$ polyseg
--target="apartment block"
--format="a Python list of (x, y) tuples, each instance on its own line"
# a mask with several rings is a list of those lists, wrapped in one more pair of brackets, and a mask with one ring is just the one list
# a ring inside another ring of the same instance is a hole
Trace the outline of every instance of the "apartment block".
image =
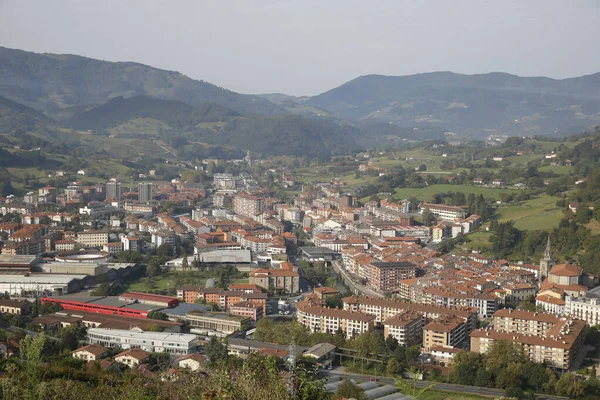
[(452, 222), (456, 219), (463, 219), (467, 216), (467, 211), (466, 207), (461, 207), (449, 206), (441, 204), (422, 203), (420, 206), (420, 212), (423, 213), (426, 209), (437, 217), (443, 219), (441, 220)]
[(423, 329), (423, 345), (426, 350), (436, 346), (453, 347), (459, 347), (463, 345), (468, 338), (468, 333), (466, 327), (466, 323), (465, 319), (455, 316), (449, 316), (444, 318), (440, 318), (427, 324)]
[(476, 328), (478, 310), (472, 307), (449, 307), (434, 305), (411, 303), (397, 300), (371, 297), (365, 296), (350, 296), (342, 299), (344, 310), (356, 311), (375, 316), (375, 322), (379, 324), (391, 317), (406, 311), (413, 311), (423, 315), (426, 323), (434, 320), (440, 317), (455, 316), (462, 318), (466, 321), (466, 329), (468, 333)]
[(357, 336), (372, 329), (374, 324), (375, 316), (353, 311), (334, 309), (313, 305), (308, 301), (297, 302), (297, 320), (303, 325), (309, 328), (311, 332), (334, 333), (341, 329), (344, 332), (347, 339)]
[(87, 230), (89, 231), (78, 232), (76, 242), (80, 244), (85, 247), (101, 247), (109, 241), (109, 234), (107, 231), (91, 230)]
[(396, 339), (401, 346), (407, 346), (420, 345), (423, 341), (423, 328), (425, 319), (422, 314), (414, 312), (406, 311), (398, 314), (383, 321), (384, 331), (384, 337), (388, 337), (390, 335)]
[(391, 293), (398, 292), (399, 290), (400, 281), (407, 279), (416, 278), (417, 265), (407, 262), (374, 262), (369, 265), (370, 273), (368, 281), (369, 287), (378, 292), (383, 293)]
[(243, 193), (235, 196), (233, 200), (234, 211), (240, 215), (252, 217), (257, 214), (261, 213), (263, 210), (263, 200), (262, 198), (250, 195), (250, 194)]
[(533, 362), (544, 363), (553, 369), (568, 370), (577, 368), (576, 361), (583, 345), (585, 321), (556, 316), (549, 314), (504, 309), (497, 311), (494, 315), (494, 329), (479, 329), (471, 333), (471, 351), (483, 353), (487, 352), (495, 340), (507, 340), (520, 345), (523, 349), (525, 355)]

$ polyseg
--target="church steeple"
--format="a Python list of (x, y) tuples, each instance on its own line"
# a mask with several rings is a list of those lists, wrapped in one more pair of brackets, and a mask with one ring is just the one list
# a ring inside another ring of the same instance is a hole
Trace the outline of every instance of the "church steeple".
[(550, 233), (548, 236), (546, 248), (543, 256), (540, 261), (540, 269), (538, 278), (541, 286), (542, 281), (548, 277), (550, 269), (554, 265), (554, 260), (552, 259), (551, 238)]

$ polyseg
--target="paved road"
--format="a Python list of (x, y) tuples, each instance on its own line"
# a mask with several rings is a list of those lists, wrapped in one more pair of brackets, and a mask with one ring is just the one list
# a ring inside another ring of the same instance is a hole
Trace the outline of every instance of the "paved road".
[[(486, 396), (504, 396), (504, 390), (498, 389), (459, 385), (426, 381), (420, 381), (416, 383), (418, 388), (424, 388), (432, 384), (435, 384), (434, 390), (437, 390), (449, 392), (462, 393)], [(334, 370), (327, 370), (321, 371), (321, 374), (328, 376), (337, 376), (341, 378), (354, 379), (367, 381), (371, 376), (344, 372), (340, 367)], [(568, 400), (567, 398), (563, 397), (538, 394), (536, 399), (543, 400)], [(383, 378), (377, 378), (377, 381), (383, 384), (395, 385), (394, 379), (385, 377)]]
[(333, 267), (342, 279), (345, 284), (354, 294), (357, 290), (359, 294), (376, 297), (384, 297), (383, 295), (355, 282), (344, 269), (343, 265), (341, 260), (337, 260), (332, 263)]

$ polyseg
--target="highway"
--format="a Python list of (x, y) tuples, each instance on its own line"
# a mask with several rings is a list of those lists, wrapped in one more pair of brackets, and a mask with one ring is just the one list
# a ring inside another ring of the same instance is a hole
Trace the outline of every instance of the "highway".
[[(499, 389), (460, 385), (427, 381), (417, 381), (417, 388), (424, 388), (432, 384), (436, 384), (433, 389), (442, 391), (495, 397), (505, 396), (504, 390)], [(346, 373), (340, 368), (333, 370), (323, 370), (318, 374), (325, 376), (337, 376), (342, 378), (368, 381), (371, 376), (351, 373)], [(538, 400), (569, 400), (565, 397), (554, 396), (542, 394), (536, 394)], [(395, 385), (394, 379), (386, 377), (381, 378), (377, 377), (377, 381), (383, 384)], [(406, 380), (412, 384), (413, 380)]]

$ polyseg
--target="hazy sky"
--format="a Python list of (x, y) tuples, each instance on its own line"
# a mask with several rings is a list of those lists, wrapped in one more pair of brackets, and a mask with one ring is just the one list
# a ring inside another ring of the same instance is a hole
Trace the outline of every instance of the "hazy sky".
[(241, 93), (261, 93), (280, 92), (297, 95), (314, 95), (337, 86), (360, 75), (373, 74), (400, 75), (442, 70), (466, 73), (499, 71), (528, 76), (571, 77), (600, 71), (600, 0), (389, 0), (279, 0), (162, 0), (0, 0), (0, 46), (40, 52), (71, 53), (113, 61), (135, 61), (166, 69), (177, 70), (193, 78), (205, 80)]

